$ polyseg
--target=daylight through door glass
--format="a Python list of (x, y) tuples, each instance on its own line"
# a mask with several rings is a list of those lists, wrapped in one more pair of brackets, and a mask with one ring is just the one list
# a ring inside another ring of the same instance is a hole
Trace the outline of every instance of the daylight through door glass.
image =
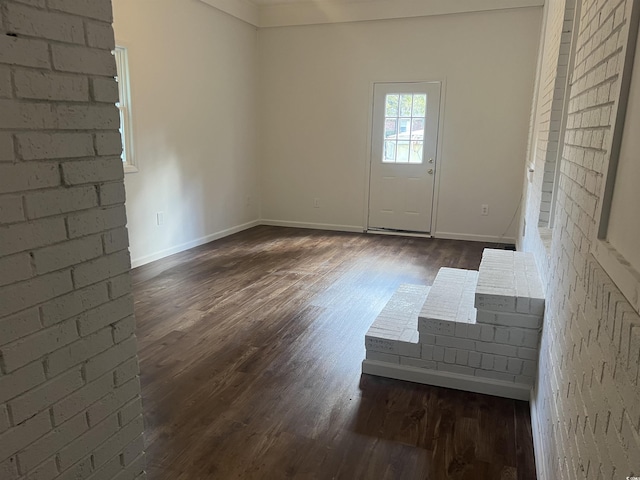
[(387, 94), (385, 102), (384, 145), (382, 163), (400, 163), (419, 164), (423, 162), (424, 133), (426, 117), (426, 94)]

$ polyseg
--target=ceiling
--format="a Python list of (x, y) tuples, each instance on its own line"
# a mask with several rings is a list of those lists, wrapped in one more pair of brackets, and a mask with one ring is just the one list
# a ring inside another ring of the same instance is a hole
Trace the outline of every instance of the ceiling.
[[(318, 0), (249, 0), (250, 2), (259, 6), (266, 5), (288, 4), (297, 3), (319, 3)], [(331, 3), (343, 3), (364, 2), (369, 2), (377, 0), (331, 0), (330, 4)], [(328, 0), (320, 0), (325, 2)]]
[(236, 17), (254, 26), (261, 28), (366, 21), (405, 18), (519, 8), (544, 6), (545, 0), (199, 0), (209, 5)]

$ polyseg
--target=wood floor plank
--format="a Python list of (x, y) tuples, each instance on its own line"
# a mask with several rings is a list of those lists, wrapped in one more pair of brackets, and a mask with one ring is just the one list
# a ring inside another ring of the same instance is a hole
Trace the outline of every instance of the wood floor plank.
[(485, 243), (394, 237), (269, 227), (258, 227), (133, 270), (133, 280), (150, 480), (249, 479), (361, 479), (382, 480), (535, 479), (535, 468), (527, 403), (360, 374), (366, 330), (401, 283), (431, 285), (440, 266), (477, 269)]

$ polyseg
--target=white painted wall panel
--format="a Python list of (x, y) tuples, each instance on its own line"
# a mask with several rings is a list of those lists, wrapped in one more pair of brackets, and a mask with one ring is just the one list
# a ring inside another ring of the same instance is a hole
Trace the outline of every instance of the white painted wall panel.
[[(516, 221), (507, 229), (519, 203), (542, 8), (514, 9), (514, 10), (375, 22), (264, 29), (259, 31), (259, 88), (262, 170), (263, 218), (278, 221), (363, 226), (367, 185), (368, 145), (373, 82), (441, 80), (445, 81), (442, 139), (440, 158), (440, 192), (435, 226), (437, 234), (478, 239), (514, 239)], [(480, 216), (480, 204), (490, 204), (490, 216)], [(321, 208), (313, 208), (313, 198), (321, 198)]]
[[(257, 126), (256, 121), (256, 28), (199, 2), (184, 2), (177, 0), (113, 0), (116, 41), (128, 46), (132, 95), (135, 147), (140, 172), (126, 175), (127, 209), (133, 264), (138, 265), (214, 238), (217, 234), (257, 220), (259, 216), (258, 160), (256, 153)], [(164, 225), (156, 226), (156, 212), (164, 212)]]

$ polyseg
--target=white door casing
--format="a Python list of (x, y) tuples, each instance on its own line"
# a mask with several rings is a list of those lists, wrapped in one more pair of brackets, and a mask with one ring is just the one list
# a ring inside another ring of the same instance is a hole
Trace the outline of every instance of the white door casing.
[(370, 172), (368, 229), (426, 233), (431, 233), (431, 227), (438, 133), (441, 83), (436, 81), (415, 83), (375, 83), (374, 88), (373, 117)]

